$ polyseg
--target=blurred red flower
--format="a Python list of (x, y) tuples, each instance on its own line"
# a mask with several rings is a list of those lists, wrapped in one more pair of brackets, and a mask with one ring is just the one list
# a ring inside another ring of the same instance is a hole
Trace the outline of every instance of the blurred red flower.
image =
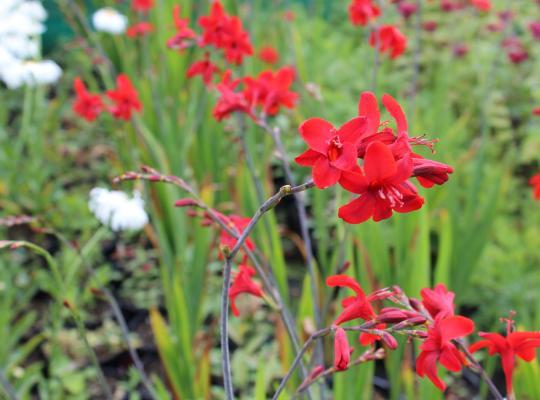
[(334, 337), (334, 366), (337, 371), (342, 371), (347, 369), (350, 361), (350, 356), (353, 350), (353, 348), (349, 346), (347, 335), (343, 328), (337, 327)]
[(532, 22), (531, 22), (528, 26), (531, 33), (535, 40), (540, 40), (540, 22), (536, 21)]
[(477, 10), (485, 12), (489, 11), (491, 8), (491, 4), (490, 0), (471, 0), (471, 3)]
[(360, 25), (365, 26), (369, 21), (377, 18), (380, 14), (380, 10), (377, 5), (373, 4), (373, 0), (352, 0), (352, 1), (348, 8), (350, 21), (354, 25)]
[(232, 72), (228, 69), (223, 76), (222, 81), (216, 85), (216, 88), (220, 94), (220, 97), (213, 110), (213, 116), (218, 121), (228, 118), (233, 112), (242, 112), (247, 113), (250, 117), (255, 118), (248, 102), (243, 92), (235, 92), (235, 89), (241, 81), (240, 79), (231, 80)]
[(109, 109), (115, 118), (125, 120), (129, 120), (133, 111), (141, 112), (142, 106), (139, 100), (138, 95), (127, 75), (121, 74), (116, 78), (116, 89), (107, 91), (107, 95), (115, 104)]
[(460, 316), (453, 316), (451, 317), (437, 319), (434, 323), (428, 330), (428, 336), (420, 346), (421, 353), (416, 361), (416, 370), (419, 376), (427, 376), (441, 391), (445, 391), (446, 385), (439, 377), (437, 371), (437, 363), (439, 363), (450, 371), (456, 372), (460, 371), (465, 360), (463, 355), (459, 352), (457, 348), (451, 341), (471, 334), (474, 330), (474, 322), (467, 318)]
[(247, 265), (239, 264), (239, 270), (235, 276), (232, 284), (229, 290), (229, 297), (231, 305), (231, 308), (233, 315), (238, 317), (240, 314), (235, 304), (236, 299), (239, 295), (244, 293), (259, 297), (263, 297), (263, 290), (252, 278), (256, 273), (254, 269)]
[(211, 62), (209, 57), (209, 53), (206, 53), (203, 60), (195, 61), (189, 68), (186, 73), (187, 78), (192, 78), (200, 74), (204, 83), (208, 86), (212, 81), (214, 74), (219, 72), (219, 68)]
[(404, 53), (407, 45), (407, 39), (405, 35), (400, 32), (398, 28), (392, 25), (382, 25), (371, 33), (369, 42), (372, 47), (376, 48), (379, 52), (383, 53), (389, 51), (391, 59), (395, 59)]
[(272, 65), (277, 63), (279, 59), (279, 54), (276, 49), (270, 46), (266, 46), (262, 48), (261, 48), (258, 54), (259, 59), (268, 64)]
[(281, 107), (292, 108), (294, 107), (298, 98), (298, 94), (289, 89), (295, 78), (295, 70), (291, 67), (283, 67), (274, 73), (268, 70), (261, 72), (257, 78), (247, 77), (244, 78), (245, 87), (244, 92), (244, 96), (250, 104), (252, 108), (256, 106), (260, 106), (264, 114), (272, 116), (276, 115), (279, 111)]
[(132, 9), (138, 12), (148, 12), (154, 5), (154, 0), (133, 0), (132, 3)]
[(490, 356), (497, 353), (500, 354), (503, 371), (505, 375), (508, 395), (513, 392), (513, 373), (516, 363), (516, 356), (527, 362), (533, 361), (536, 357), (536, 350), (540, 345), (540, 332), (507, 332), (506, 338), (498, 333), (490, 333), (480, 332), (478, 335), (484, 339), (473, 344), (468, 348), (473, 353), (483, 348), (487, 348)]
[(398, 10), (401, 15), (406, 19), (408, 19), (416, 12), (418, 7), (417, 4), (411, 2), (403, 1), (398, 4)]
[(181, 51), (192, 45), (192, 44), (198, 36), (194, 31), (189, 28), (189, 19), (185, 19), (181, 18), (181, 12), (180, 5), (175, 5), (173, 9), (173, 16), (174, 24), (176, 29), (176, 33), (174, 36), (167, 40), (167, 47), (171, 49), (175, 49)]
[(127, 28), (126, 35), (130, 38), (141, 37), (153, 31), (153, 26), (151, 23), (147, 22), (140, 22), (138, 23), (133, 25)]
[(535, 199), (540, 201), (540, 173), (535, 175), (529, 180), (529, 185), (534, 188), (533, 189), (533, 195)]
[(82, 80), (78, 77), (76, 77), (73, 84), (76, 95), (76, 99), (73, 105), (73, 111), (88, 121), (93, 121), (100, 113), (104, 111), (104, 105), (100, 96), (96, 94), (92, 94), (88, 92)]

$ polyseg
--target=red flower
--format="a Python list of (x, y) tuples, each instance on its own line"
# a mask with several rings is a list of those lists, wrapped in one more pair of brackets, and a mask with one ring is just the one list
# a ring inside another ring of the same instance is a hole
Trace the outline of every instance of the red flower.
[(488, 333), (480, 332), (479, 336), (485, 339), (473, 344), (469, 348), (471, 352), (475, 352), (480, 349), (487, 347), (490, 357), (496, 353), (500, 355), (502, 365), (506, 380), (507, 391), (509, 394), (513, 392), (512, 377), (513, 379), (513, 372), (516, 362), (516, 356), (527, 362), (534, 360), (536, 356), (536, 348), (540, 347), (540, 332), (508, 332), (506, 338), (498, 333)]
[(268, 64), (272, 65), (277, 63), (279, 59), (279, 54), (276, 49), (270, 46), (266, 46), (262, 48), (261, 48), (258, 54), (259, 59)]
[(380, 11), (379, 7), (373, 4), (373, 0), (353, 0), (349, 6), (349, 16), (350, 20), (353, 25), (360, 25), (364, 26), (371, 20), (376, 19), (380, 15)]
[(343, 328), (339, 327), (335, 330), (334, 343), (334, 366), (336, 370), (341, 371), (347, 369), (350, 361), (350, 356), (353, 350), (353, 348), (349, 346), (347, 335)]
[[(233, 215), (225, 216), (221, 214), (217, 213), (220, 219), (225, 223), (233, 230), (237, 231), (240, 236), (249, 224), (251, 220), (249, 217), (242, 217), (237, 215)], [(226, 230), (221, 230), (220, 239), (220, 246), (224, 247), (228, 247), (229, 249), (233, 249), (237, 243), (237, 239), (229, 234)], [(249, 237), (244, 243), (249, 250), (253, 251), (255, 248), (254, 244)]]
[(192, 78), (197, 75), (201, 75), (202, 78), (205, 85), (209, 85), (212, 81), (213, 75), (217, 72), (219, 72), (219, 68), (214, 64), (210, 60), (207, 52), (204, 59), (199, 61), (194, 62), (189, 68), (186, 74), (187, 78)]
[(283, 12), (282, 17), (284, 21), (290, 22), (294, 22), (296, 17), (295, 13), (294, 12), (290, 10), (287, 10)]
[(141, 37), (153, 31), (153, 26), (151, 23), (147, 22), (140, 22), (127, 28), (126, 35), (130, 38)]
[(398, 3), (398, 10), (402, 16), (406, 19), (410, 18), (417, 10), (417, 5), (414, 3), (412, 3), (405, 1)]
[(528, 25), (529, 29), (535, 40), (540, 40), (540, 22), (536, 21), (532, 22)]
[(370, 45), (382, 53), (386, 52), (390, 52), (390, 58), (394, 59), (400, 56), (405, 51), (407, 44), (407, 39), (405, 35), (400, 32), (397, 28), (391, 25), (382, 25), (373, 32), (371, 33), (370, 40)]
[(443, 392), (446, 387), (445, 383), (440, 379), (437, 373), (437, 363), (439, 363), (450, 371), (457, 372), (461, 370), (464, 361), (464, 357), (458, 350), (451, 340), (466, 336), (470, 334), (474, 331), (474, 322), (467, 318), (460, 316), (454, 316), (443, 319), (438, 319), (434, 322), (433, 326), (428, 329), (428, 336), (420, 346), (421, 352), (416, 361), (416, 370), (419, 376), (423, 377), (426, 376)]
[(134, 11), (141, 12), (148, 12), (154, 5), (154, 0), (133, 0), (132, 4), (132, 8)]
[(453, 53), (456, 58), (461, 58), (465, 56), (469, 52), (469, 48), (466, 44), (462, 43), (457, 43), (453, 48)]
[(201, 40), (201, 46), (212, 45), (217, 48), (224, 50), (227, 62), (241, 65), (244, 56), (249, 56), (253, 54), (253, 49), (248, 34), (243, 28), (242, 23), (239, 17), (226, 15), (222, 5), (219, 1), (214, 1), (212, 4), (210, 15), (206, 16), (201, 16), (198, 21), (199, 24), (203, 29)]
[(450, 317), (454, 315), (454, 302), (455, 294), (447, 290), (446, 286), (443, 284), (437, 284), (434, 289), (425, 288), (421, 290), (422, 302), (425, 307), (434, 319)]
[(104, 106), (102, 100), (100, 96), (96, 94), (92, 94), (88, 92), (82, 80), (77, 76), (74, 81), (74, 89), (77, 97), (73, 105), (73, 111), (88, 121), (93, 121), (104, 110)]
[(246, 265), (241, 264), (232, 284), (229, 290), (229, 296), (231, 305), (231, 309), (234, 315), (238, 317), (240, 314), (237, 308), (235, 302), (237, 296), (243, 293), (250, 294), (257, 297), (263, 297), (263, 291), (259, 285), (251, 279), (256, 273), (254, 269)]
[(535, 200), (539, 200), (540, 202), (540, 174), (535, 174), (529, 181), (529, 185), (534, 188), (533, 189), (533, 195)]
[(115, 103), (110, 110), (114, 117), (118, 119), (129, 120), (133, 111), (141, 112), (142, 106), (138, 98), (138, 94), (127, 76), (121, 73), (117, 78), (116, 83), (118, 87), (114, 90), (107, 91), (107, 96)]
[(231, 81), (232, 72), (228, 69), (225, 73), (221, 82), (216, 85), (216, 89), (220, 92), (220, 97), (213, 110), (213, 115), (216, 120), (219, 121), (229, 117), (233, 112), (246, 112), (250, 117), (254, 118), (250, 105), (245, 97), (243, 92), (235, 92), (234, 90), (240, 82), (239, 78)]
[(539, 116), (540, 114), (540, 107), (536, 106), (538, 107), (534, 107), (532, 111), (532, 114), (536, 116)]
[(340, 180), (344, 171), (352, 171), (358, 168), (357, 163), (357, 144), (361, 136), (367, 128), (366, 119), (363, 117), (356, 117), (344, 124), (343, 126), (336, 130), (332, 124), (320, 118), (312, 118), (304, 122), (299, 128), (300, 133), (304, 140), (308, 144), (309, 149), (294, 159), (299, 164), (305, 166), (311, 166), (314, 183), (319, 188), (323, 189), (333, 185)]
[(418, 194), (416, 189), (408, 180), (412, 172), (412, 163), (410, 157), (406, 156), (396, 161), (389, 147), (383, 143), (378, 141), (370, 144), (366, 151), (363, 171), (358, 167), (356, 171), (345, 174), (340, 178), (340, 184), (346, 189), (361, 196), (339, 208), (338, 216), (347, 222), (354, 224), (364, 222), (371, 217), (376, 222), (390, 217), (393, 211), (403, 213), (418, 210), (423, 204), (424, 200)]
[(196, 33), (189, 28), (189, 19), (182, 19), (181, 14), (180, 5), (175, 5), (173, 9), (173, 18), (176, 30), (176, 34), (174, 36), (167, 40), (167, 47), (171, 49), (175, 49), (181, 51), (185, 49), (190, 46), (197, 37)]
[(334, 322), (334, 325), (339, 325), (345, 322), (360, 318), (366, 320), (371, 320), (376, 316), (370, 302), (376, 300), (377, 296), (374, 295), (366, 296), (363, 290), (357, 281), (346, 275), (334, 275), (327, 278), (326, 281), (327, 286), (334, 287), (347, 287), (353, 290), (357, 294), (354, 296), (347, 297), (342, 300), (343, 311)]
[(509, 37), (503, 41), (503, 46), (507, 51), (507, 55), (510, 61), (515, 64), (519, 64), (528, 59), (528, 53), (520, 39), (516, 37)]
[(293, 108), (298, 98), (298, 94), (289, 90), (295, 78), (295, 70), (291, 67), (283, 67), (275, 73), (271, 71), (262, 71), (257, 78), (245, 77), (244, 80), (246, 87), (244, 91), (244, 95), (253, 108), (257, 105), (262, 107), (263, 113), (272, 116), (277, 114), (282, 106), (288, 108)]
[(489, 11), (491, 9), (491, 5), (490, 0), (471, 0), (471, 3), (477, 10), (485, 12)]

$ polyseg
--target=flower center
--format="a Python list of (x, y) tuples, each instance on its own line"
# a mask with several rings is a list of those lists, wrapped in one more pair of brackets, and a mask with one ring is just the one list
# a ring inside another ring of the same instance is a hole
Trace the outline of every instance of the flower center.
[(334, 138), (329, 141), (328, 146), (327, 156), (330, 161), (334, 161), (341, 156), (341, 155), (343, 151), (343, 145), (340, 141), (340, 137), (336, 136)]
[(377, 192), (377, 193), (381, 199), (389, 202), (391, 207), (393, 208), (397, 206), (402, 206), (404, 203), (403, 199), (403, 195), (395, 186), (391, 185), (385, 186), (387, 185), (381, 185)]

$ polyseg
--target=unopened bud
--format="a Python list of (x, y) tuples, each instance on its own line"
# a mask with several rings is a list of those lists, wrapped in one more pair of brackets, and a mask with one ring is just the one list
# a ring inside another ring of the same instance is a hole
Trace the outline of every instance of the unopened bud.
[(198, 206), (199, 203), (195, 200), (191, 198), (183, 198), (185, 199), (180, 199), (175, 202), (175, 207), (187, 207)]
[(338, 270), (338, 274), (342, 274), (350, 267), (351, 263), (349, 261), (345, 261), (342, 265)]
[(413, 298), (409, 298), (409, 303), (411, 307), (417, 311), (421, 311), (422, 309), (422, 303), (417, 299)]
[(382, 337), (382, 341), (389, 349), (394, 350), (398, 347), (398, 344), (396, 339), (389, 333), (385, 331), (382, 334), (381, 339)]
[(401, 322), (405, 320), (409, 317), (404, 311), (397, 308), (386, 308), (382, 310), (378, 316), (377, 320), (383, 323), (397, 323)]
[(230, 256), (231, 250), (229, 246), (223, 245), (225, 246), (220, 246), (220, 250), (224, 257), (226, 257), (226, 258)]

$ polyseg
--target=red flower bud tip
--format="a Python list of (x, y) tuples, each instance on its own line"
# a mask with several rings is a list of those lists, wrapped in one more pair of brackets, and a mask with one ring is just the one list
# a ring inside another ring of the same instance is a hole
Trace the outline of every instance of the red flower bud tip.
[(350, 361), (350, 355), (354, 349), (349, 346), (349, 344), (346, 333), (343, 328), (339, 327), (336, 330), (334, 340), (334, 365), (335, 369), (339, 371), (347, 369)]
[(395, 308), (388, 308), (382, 310), (377, 319), (379, 321), (385, 323), (396, 323), (401, 322), (405, 320), (409, 317), (405, 312), (399, 309)]
[(420, 325), (425, 323), (427, 322), (427, 318), (421, 315), (417, 315), (406, 320), (407, 324), (412, 326), (416, 325)]
[(417, 299), (413, 298), (409, 298), (409, 303), (411, 307), (415, 310), (420, 312), (422, 309), (422, 303)]
[(319, 365), (317, 366), (316, 366), (311, 370), (306, 378), (298, 388), (298, 392), (302, 392), (306, 387), (325, 371), (325, 369), (323, 365)]
[(349, 261), (345, 261), (342, 266), (339, 268), (338, 273), (339, 274), (341, 274), (347, 271), (351, 264)]
[(148, 179), (148, 180), (153, 182), (157, 182), (162, 180), (161, 176), (157, 175), (151, 175)]
[(382, 340), (383, 342), (389, 349), (394, 350), (398, 347), (398, 344), (396, 339), (389, 333), (385, 331), (384, 331), (382, 335)]
[(175, 207), (189, 207), (198, 206), (199, 203), (195, 200), (191, 198), (185, 198), (183, 199), (177, 200), (175, 203)]

